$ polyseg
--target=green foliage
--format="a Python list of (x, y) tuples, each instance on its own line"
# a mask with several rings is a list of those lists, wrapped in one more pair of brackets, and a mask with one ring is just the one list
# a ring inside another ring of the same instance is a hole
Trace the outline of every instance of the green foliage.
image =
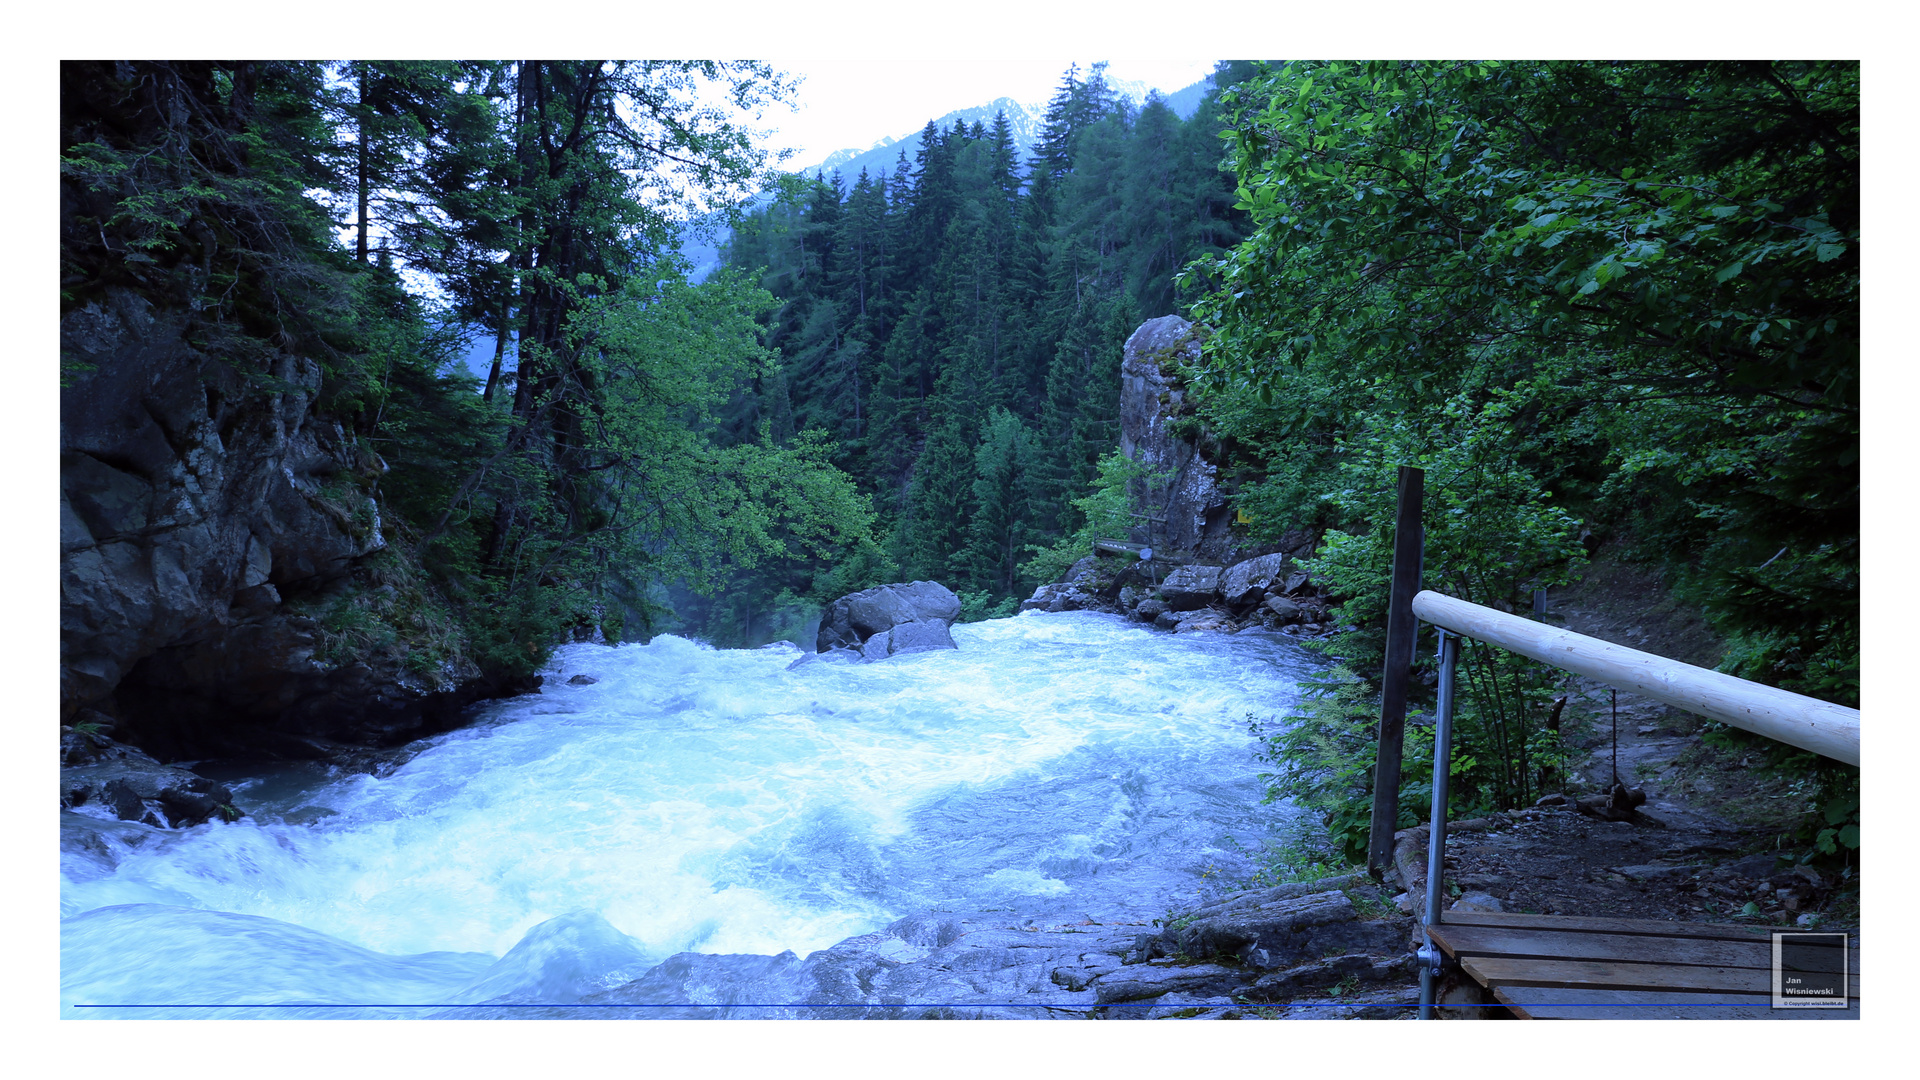
[(972, 519), (969, 524), (969, 543), (962, 555), (971, 566), (973, 580), (993, 593), (1010, 599), (1026, 583), (1019, 574), (1016, 560), (1033, 530), (1028, 523), (1035, 485), (1034, 466), (1041, 453), (1038, 442), (1031, 430), (1006, 409), (996, 407), (990, 413), (975, 451)]
[(1254, 233), (1225, 257), (1188, 271), (1221, 281), (1194, 311), (1213, 331), (1203, 368), (1191, 374), (1216, 428), (1254, 453), (1265, 473), (1241, 498), (1269, 528), (1307, 520), (1353, 531), (1325, 492), (1344, 489), (1342, 458), (1401, 424), (1415, 430), (1402, 464), (1456, 436), (1489, 441), (1496, 472), (1523, 474), (1592, 522), (1613, 521), (1736, 641), (1732, 661), (1744, 675), (1851, 704), (1858, 681), (1858, 65), (1849, 63), (1376, 63), (1291, 63), (1229, 91), (1231, 161)]
[(165, 309), (191, 313), (187, 338), (264, 390), (279, 388), (271, 369), (282, 348), (294, 349), (331, 367), (337, 365), (354, 316), (345, 259), (330, 243), (331, 221), (307, 192), (338, 182), (329, 165), (332, 132), (327, 121), (333, 95), (315, 64), (194, 62), (120, 64), (77, 62), (62, 65), (61, 172), (63, 195), (61, 273), (62, 311), (104, 300), (112, 289), (125, 289)]
[[(268, 391), (288, 351), (323, 362), (322, 410), (342, 425), (359, 463), (330, 479), (315, 501), (357, 536), (382, 528), (393, 550), (362, 565), (346, 592), (287, 597), (317, 616), (323, 663), (396, 649), (423, 676), (471, 658), (494, 680), (532, 673), (570, 636), (644, 634), (669, 617), (670, 586), (716, 590), (761, 567), (786, 576), (768, 592), (791, 634), (809, 579), (854, 579), (885, 565), (874, 544), (871, 506), (832, 461), (840, 448), (827, 436), (772, 423), (729, 426), (728, 405), (781, 374), (759, 324), (774, 299), (734, 274), (692, 284), (674, 253), (677, 217), (737, 198), (764, 162), (746, 130), (700, 96), (712, 84), (747, 110), (777, 99), (789, 87), (761, 63), (527, 62), (182, 63), (78, 64), (63, 67), (63, 303), (71, 309), (122, 287), (190, 317), (188, 338)], [(475, 328), (495, 338), (496, 366), (482, 387), (459, 364)], [(434, 277), (444, 306), (410, 294), (396, 264)], [(352, 257), (334, 240), (333, 212), (360, 224)]]
[(1247, 852), (1234, 843), (1229, 845), (1252, 858), (1256, 868), (1244, 884), (1247, 889), (1265, 888), (1283, 884), (1318, 881), (1324, 878), (1348, 873), (1357, 868), (1340, 843), (1326, 829), (1312, 830), (1297, 822), (1281, 828), (1279, 835), (1263, 839), (1258, 851)]
[[(1425, 586), (1509, 611), (1524, 610), (1527, 593), (1578, 574), (1585, 544), (1611, 531), (1666, 573), (1730, 641), (1726, 671), (1850, 705), (1858, 702), (1858, 309), (1859, 73), (1857, 63), (1375, 63), (1295, 63), (1262, 72), (1227, 93), (1229, 154), (1251, 235), (1223, 257), (1187, 270), (1220, 283), (1193, 308), (1210, 333), (1202, 363), (1183, 373), (1201, 401), (1200, 420), (1247, 459), (1236, 500), (1265, 538), (1308, 524), (1329, 530), (1310, 567), (1341, 601), (1335, 615), (1351, 629), (1326, 647), (1359, 671), (1377, 671), (1383, 657), (1394, 465), (1427, 470)], [(1476, 646), (1461, 658), (1456, 791), (1462, 801), (1491, 808), (1525, 801), (1563, 752), (1539, 721), (1556, 676), (1538, 665)], [(1317, 698), (1283, 742), (1270, 743), (1283, 788), (1313, 802), (1345, 838), (1364, 836), (1364, 790), (1372, 754), (1356, 687)], [(1808, 792), (1827, 791), (1808, 760), (1797, 774)], [(1845, 821), (1828, 826), (1837, 851)]]
[(962, 609), (957, 621), (967, 623), (1008, 617), (1016, 613), (1019, 598), (1010, 596), (1002, 598), (995, 602), (993, 593), (989, 590), (963, 591), (957, 593), (962, 602)]
[[(1249, 716), (1249, 728), (1258, 742), (1257, 759), (1272, 771), (1259, 774), (1267, 786), (1265, 802), (1286, 800), (1315, 814), (1326, 826), (1331, 858), (1305, 860), (1335, 866), (1364, 861), (1371, 824), (1373, 776), (1378, 754), (1379, 697), (1366, 680), (1344, 664), (1336, 664), (1326, 675), (1303, 683), (1304, 696), (1284, 719), (1261, 721)], [(1550, 675), (1493, 649), (1471, 648), (1461, 666), (1452, 751), (1449, 760), (1449, 818), (1457, 820), (1519, 805), (1538, 792), (1538, 779), (1564, 767), (1569, 755), (1559, 736), (1542, 725), (1526, 723), (1527, 710), (1543, 708)], [(1405, 730), (1396, 830), (1427, 822), (1431, 810), (1434, 728), (1429, 724), (1409, 724)], [(1288, 851), (1293, 860), (1303, 858), (1299, 850)]]
[(1132, 526), (1133, 490), (1138, 482), (1150, 484), (1165, 482), (1164, 476), (1114, 450), (1099, 459), (1097, 476), (1089, 493), (1070, 502), (1083, 524), (1071, 534), (1047, 547), (1028, 545), (1025, 550), (1034, 556), (1021, 566), (1021, 572), (1029, 581), (1047, 582), (1058, 580), (1078, 560), (1092, 554), (1092, 541), (1101, 538), (1125, 538)]
[[(1335, 855), (1346, 861), (1365, 861), (1369, 826), (1373, 769), (1377, 758), (1378, 708), (1365, 681), (1348, 669), (1337, 666), (1320, 679), (1302, 683), (1303, 696), (1285, 719), (1263, 722), (1248, 716), (1249, 729), (1258, 742), (1257, 758), (1273, 771), (1259, 774), (1267, 786), (1264, 803), (1285, 799), (1322, 819)], [(1412, 827), (1425, 819), (1431, 803), (1432, 730), (1409, 726), (1403, 752), (1403, 780), (1399, 795), (1396, 828)]]
[(1772, 815), (1787, 825), (1775, 838), (1776, 846), (1804, 851), (1807, 861), (1844, 866), (1853, 862), (1860, 843), (1861, 810), (1859, 769), (1716, 722), (1709, 722), (1701, 733), (1704, 743), (1748, 761), (1757, 761), (1757, 766), (1778, 789), (1769, 795), (1769, 803), (1782, 803)]

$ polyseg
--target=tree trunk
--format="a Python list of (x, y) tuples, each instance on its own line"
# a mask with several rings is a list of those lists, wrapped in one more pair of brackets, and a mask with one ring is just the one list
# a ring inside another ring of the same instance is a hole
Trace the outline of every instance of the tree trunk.
[(364, 61), (360, 66), (358, 84), (357, 169), (357, 214), (356, 261), (365, 264), (368, 259), (369, 171), (369, 149), (370, 129), (367, 103), (369, 86), (368, 71)]

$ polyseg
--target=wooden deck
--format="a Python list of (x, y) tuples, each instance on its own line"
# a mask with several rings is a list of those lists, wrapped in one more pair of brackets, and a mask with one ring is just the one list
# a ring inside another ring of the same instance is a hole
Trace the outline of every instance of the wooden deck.
[(1504, 913), (1448, 912), (1428, 930), (1435, 944), (1518, 1018), (1535, 1019), (1859, 1019), (1858, 938), (1848, 939), (1849, 1005), (1847, 1009), (1772, 1009), (1770, 992), (1772, 941), (1769, 929), (1744, 926)]

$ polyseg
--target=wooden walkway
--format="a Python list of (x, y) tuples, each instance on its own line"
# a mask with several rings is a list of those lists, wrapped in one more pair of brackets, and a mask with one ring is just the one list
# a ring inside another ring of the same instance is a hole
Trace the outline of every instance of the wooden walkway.
[(1442, 923), (1427, 927), (1433, 942), (1515, 1015), (1528, 1019), (1859, 1019), (1858, 938), (1848, 939), (1849, 1005), (1848, 1009), (1771, 1009), (1772, 940), (1770, 930), (1747, 926), (1505, 913), (1445, 912)]

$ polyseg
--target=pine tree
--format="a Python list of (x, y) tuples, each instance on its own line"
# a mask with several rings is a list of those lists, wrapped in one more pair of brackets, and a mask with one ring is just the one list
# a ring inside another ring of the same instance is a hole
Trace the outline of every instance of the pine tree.
[(968, 529), (968, 544), (963, 557), (975, 588), (988, 590), (998, 598), (1018, 593), (1022, 586), (1017, 569), (1023, 558), (1025, 546), (1039, 535), (1032, 522), (1033, 470), (1042, 453), (1034, 433), (1014, 415), (1000, 407), (990, 411), (975, 452), (975, 478), (972, 485), (974, 513)]

